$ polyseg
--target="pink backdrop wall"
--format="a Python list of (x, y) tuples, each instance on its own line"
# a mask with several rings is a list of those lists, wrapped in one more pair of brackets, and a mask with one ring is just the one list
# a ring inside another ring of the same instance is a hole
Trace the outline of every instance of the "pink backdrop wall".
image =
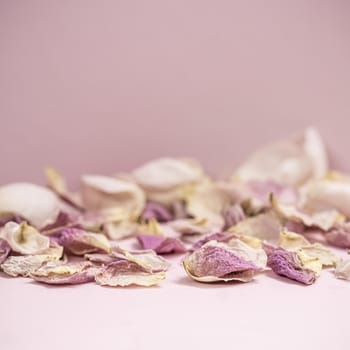
[(71, 183), (75, 185), (81, 172), (107, 173), (131, 168), (148, 159), (164, 155), (186, 155), (198, 158), (210, 172), (225, 175), (251, 150), (272, 138), (278, 138), (311, 124), (316, 125), (324, 135), (337, 164), (349, 170), (350, 104), (350, 9), (348, 1), (193, 1), (187, 0), (165, 1), (90, 1), (0, 0), (0, 110), (1, 122), (0, 153), (1, 164), (0, 183), (21, 180), (43, 182), (42, 169), (46, 164), (52, 164), (67, 174)]

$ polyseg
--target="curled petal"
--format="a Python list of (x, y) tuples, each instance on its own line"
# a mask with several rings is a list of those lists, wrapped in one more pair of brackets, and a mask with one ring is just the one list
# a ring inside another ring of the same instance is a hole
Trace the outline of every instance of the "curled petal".
[(112, 250), (109, 242), (107, 238), (102, 234), (88, 232), (84, 230), (77, 228), (67, 228), (62, 230), (59, 234), (54, 237), (58, 244), (62, 245), (65, 248), (71, 253), (77, 255), (82, 255), (100, 250), (108, 253)]
[(186, 271), (190, 276), (190, 277), (203, 282), (214, 282), (219, 280), (226, 281), (235, 280), (244, 281), (248, 281), (252, 279), (253, 275), (250, 271), (256, 272), (262, 269), (253, 262), (244, 259), (236, 252), (234, 247), (232, 248), (226, 244), (214, 241), (210, 241), (194, 252), (186, 257), (183, 263)]
[(216, 228), (209, 225), (206, 219), (199, 220), (197, 219), (180, 219), (168, 223), (169, 228), (170, 227), (178, 233), (182, 235), (199, 235), (212, 233)]
[(26, 255), (34, 254), (38, 254), (49, 248), (50, 244), (50, 239), (46, 236), (39, 233), (34, 227), (30, 226), (25, 222), (18, 224), (14, 222), (8, 222), (2, 229), (0, 234), (2, 238), (6, 240), (11, 247), (12, 250), (18, 253)]
[(0, 214), (4, 213), (18, 215), (36, 227), (40, 229), (54, 222), (60, 210), (61, 204), (60, 206), (59, 198), (51, 191), (43, 187), (27, 183), (14, 183), (0, 187)]
[(173, 219), (172, 215), (165, 207), (160, 204), (153, 202), (148, 202), (145, 207), (141, 216), (143, 220), (148, 221), (152, 219), (154, 219), (158, 221), (159, 222), (165, 222), (169, 221)]
[(134, 222), (125, 221), (121, 221), (119, 222), (112, 222), (103, 224), (103, 233), (112, 240), (117, 240), (129, 237), (135, 235), (139, 230), (139, 226), (138, 224)]
[(258, 238), (262, 240), (266, 240), (273, 241), (278, 239), (281, 229), (281, 225), (279, 220), (277, 216), (272, 212), (267, 212), (258, 215), (254, 217), (250, 217), (240, 222), (235, 226), (231, 227), (228, 231), (241, 235), (252, 236)]
[(98, 269), (94, 265), (89, 262), (65, 263), (58, 261), (50, 261), (30, 273), (29, 276), (30, 277), (37, 281), (49, 284), (79, 284), (94, 281), (95, 275)]
[(333, 227), (336, 223), (344, 221), (344, 219), (337, 210), (328, 210), (324, 211), (316, 212), (312, 214), (307, 214), (301, 211), (294, 206), (278, 203), (276, 199), (271, 195), (271, 202), (273, 207), (278, 215), (282, 218), (286, 220), (293, 221), (300, 223), (307, 227), (316, 227), (326, 231)]
[(11, 251), (11, 247), (10, 246), (7, 242), (7, 241), (1, 238), (0, 239), (0, 265), (4, 262)]
[(293, 232), (287, 231), (282, 231), (280, 234), (278, 245), (282, 248), (291, 251), (295, 251), (299, 250), (299, 249), (310, 245), (310, 242), (303, 236), (299, 234)]
[(151, 286), (157, 284), (161, 280), (166, 278), (165, 272), (150, 273), (145, 270), (136, 263), (125, 260), (121, 260), (119, 261), (115, 261), (110, 263), (106, 266), (99, 270), (95, 277), (96, 282), (101, 285), (113, 286), (127, 286), (132, 285), (147, 286)]
[(268, 265), (276, 274), (281, 275), (288, 278), (308, 285), (314, 283), (316, 280), (317, 275), (314, 271), (308, 270), (303, 268), (295, 252), (290, 252), (282, 248), (276, 248), (269, 246), (265, 246), (268, 258)]
[(324, 145), (318, 131), (313, 128), (307, 128), (302, 135), (296, 135), (288, 140), (273, 143), (262, 148), (249, 157), (247, 161), (241, 165), (235, 174), (239, 178), (245, 180), (257, 180), (261, 181), (268, 180), (272, 180), (283, 184), (287, 184), (297, 186), (302, 184), (311, 179), (323, 177), (328, 169), (328, 163)]
[(138, 240), (143, 249), (150, 249), (154, 250), (157, 254), (176, 253), (182, 253), (186, 252), (186, 248), (183, 243), (179, 240), (175, 238), (169, 237), (163, 237), (154, 235), (140, 234), (137, 237)]
[(135, 263), (144, 269), (145, 271), (155, 273), (153, 272), (158, 272), (165, 271), (169, 268), (170, 264), (167, 260), (156, 254), (153, 250), (141, 251), (128, 251), (119, 247), (115, 248), (115, 256), (129, 261)]
[(81, 180), (81, 192), (83, 203), (85, 208), (92, 211), (98, 211), (116, 208), (122, 208), (127, 214), (128, 218), (138, 217), (141, 213), (145, 204), (145, 197), (144, 193), (136, 184), (126, 181), (110, 177), (97, 175), (84, 175)]

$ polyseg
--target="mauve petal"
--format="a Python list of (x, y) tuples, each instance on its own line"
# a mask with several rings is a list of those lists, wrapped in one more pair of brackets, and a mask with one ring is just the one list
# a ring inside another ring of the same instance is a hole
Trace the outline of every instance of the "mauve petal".
[(337, 224), (331, 229), (327, 232), (325, 233), (325, 237), (328, 244), (338, 247), (343, 248), (350, 248), (350, 222), (346, 222), (346, 223)]
[(110, 244), (107, 238), (102, 234), (93, 233), (77, 228), (66, 228), (54, 237), (55, 240), (73, 254), (78, 255), (83, 255), (87, 253), (94, 252), (100, 250), (107, 252), (110, 252), (111, 250)]
[(187, 251), (183, 243), (179, 240), (175, 238), (169, 237), (165, 237), (154, 235), (141, 234), (137, 236), (138, 240), (143, 249), (152, 249), (156, 252), (160, 254), (173, 253), (182, 253)]
[(216, 233), (208, 235), (194, 243), (192, 247), (193, 250), (196, 250), (200, 248), (206, 243), (212, 240), (218, 241), (219, 242), (223, 242), (227, 241), (232, 238), (235, 237), (235, 234), (226, 232), (219, 232), (221, 233)]
[(156, 219), (159, 222), (166, 222), (172, 220), (173, 218), (172, 214), (163, 206), (162, 205), (155, 202), (147, 202), (141, 216), (145, 221), (148, 221), (152, 219)]
[(276, 274), (284, 276), (288, 278), (308, 285), (313, 284), (316, 280), (316, 275), (314, 271), (303, 269), (295, 252), (290, 252), (282, 248), (276, 248), (269, 246), (264, 246), (268, 257), (268, 265)]
[(11, 247), (10, 246), (7, 242), (7, 241), (1, 238), (0, 239), (0, 265), (4, 262), (11, 251)]
[(238, 204), (236, 204), (228, 208), (224, 209), (222, 214), (225, 222), (223, 230), (225, 230), (233, 226), (234, 226), (245, 219), (245, 215), (243, 210), (241, 206)]
[(218, 244), (214, 245), (212, 240), (199, 249), (193, 252), (190, 256), (185, 259), (185, 263), (192, 275), (199, 277), (210, 276), (221, 277), (234, 272), (240, 272), (248, 270), (259, 270), (259, 268), (252, 262), (244, 260), (225, 247)]

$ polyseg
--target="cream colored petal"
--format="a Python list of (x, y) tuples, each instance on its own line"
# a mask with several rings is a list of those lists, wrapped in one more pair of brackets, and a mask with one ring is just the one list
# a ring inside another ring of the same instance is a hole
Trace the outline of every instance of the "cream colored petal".
[(161, 158), (149, 162), (136, 169), (132, 172), (132, 176), (137, 183), (146, 190), (157, 191), (162, 191), (172, 189), (177, 187), (183, 185), (198, 181), (204, 175), (200, 164), (193, 160), (169, 158)]
[(202, 235), (212, 233), (216, 228), (213, 227), (209, 225), (208, 221), (205, 219), (181, 219), (170, 222), (168, 222), (167, 225), (177, 232), (183, 235)]
[(164, 231), (161, 226), (156, 219), (152, 218), (152, 219), (147, 222), (147, 223), (140, 225), (139, 224), (138, 231), (140, 233), (144, 233), (156, 235), (164, 236)]
[(350, 280), (350, 260), (343, 260), (338, 263), (336, 268), (334, 272), (335, 276), (340, 279)]
[(43, 187), (28, 183), (14, 183), (0, 187), (0, 214), (7, 213), (11, 213), (19, 215), (29, 221), (33, 225), (39, 229), (44, 227), (51, 223), (55, 222), (60, 210), (60, 202), (58, 197), (51, 191)]
[(307, 254), (312, 257), (317, 257), (320, 261), (324, 267), (330, 267), (334, 266), (339, 262), (340, 258), (338, 257), (331, 251), (326, 247), (319, 243), (314, 243), (314, 244), (307, 246), (301, 248), (301, 250)]
[(306, 253), (301, 249), (296, 252), (296, 253), (302, 267), (303, 268), (315, 272), (316, 276), (319, 276), (322, 270), (322, 263), (318, 257), (312, 256)]
[(126, 221), (122, 221), (120, 222), (113, 222), (107, 223), (103, 225), (103, 233), (112, 240), (117, 240), (133, 236), (134, 235), (138, 232), (139, 232), (139, 226), (137, 223), (133, 222)]
[(305, 209), (312, 212), (326, 210), (336, 210), (349, 218), (350, 216), (350, 181), (336, 180), (322, 179), (324, 180), (314, 181), (305, 186), (301, 189), (302, 197), (302, 204)]
[(301, 223), (308, 227), (314, 226), (326, 231), (333, 227), (336, 223), (344, 221), (344, 217), (336, 210), (332, 209), (313, 213), (314, 214), (307, 214), (296, 208), (295, 206), (278, 203), (276, 199), (271, 194), (271, 201), (272, 205), (276, 212), (281, 218)]
[(18, 253), (26, 255), (42, 253), (42, 252), (50, 247), (50, 239), (46, 236), (39, 233), (34, 227), (30, 226), (25, 222), (18, 224), (14, 222), (9, 222), (1, 229), (1, 234), (2, 238), (6, 239), (12, 250)]
[(143, 209), (145, 204), (145, 197), (144, 193), (136, 184), (110, 177), (97, 175), (86, 175), (81, 177), (81, 193), (84, 206), (89, 210), (95, 211), (108, 210), (116, 208), (120, 208), (126, 211), (129, 218), (134, 218), (139, 216)]
[(262, 240), (274, 241), (278, 239), (282, 227), (279, 221), (277, 216), (272, 212), (266, 212), (268, 213), (263, 213), (256, 216), (248, 218), (240, 222), (236, 225), (230, 228), (228, 231), (242, 235), (252, 236), (258, 238)]
[(283, 248), (290, 251), (296, 251), (303, 247), (309, 246), (310, 242), (303, 236), (299, 234), (292, 232), (286, 231), (282, 231), (280, 234), (278, 245)]
[(308, 128), (302, 134), (294, 136), (287, 140), (273, 143), (261, 148), (251, 155), (246, 162), (241, 165), (234, 175), (244, 180), (273, 180), (282, 183), (298, 186), (311, 179), (323, 177), (328, 169), (328, 162), (323, 142), (317, 130), (313, 128)]

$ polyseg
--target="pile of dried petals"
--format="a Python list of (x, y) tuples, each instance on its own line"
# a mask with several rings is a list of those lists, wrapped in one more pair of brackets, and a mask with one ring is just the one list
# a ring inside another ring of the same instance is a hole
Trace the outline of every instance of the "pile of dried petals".
[[(0, 270), (11, 276), (24, 276), (47, 284), (76, 284), (94, 281), (98, 284), (110, 286), (126, 286), (131, 285), (152, 286), (165, 278), (169, 263), (161, 254), (184, 254), (183, 261), (184, 270), (192, 280), (203, 282), (234, 281), (249, 282), (258, 274), (270, 271), (286, 278), (308, 285), (314, 283), (325, 268), (330, 268), (337, 278), (350, 280), (350, 261), (341, 259), (327, 246), (350, 249), (350, 176), (329, 170), (327, 157), (321, 137), (315, 129), (309, 127), (304, 132), (262, 148), (252, 155), (227, 180), (215, 180), (206, 175), (198, 162), (190, 159), (161, 158), (148, 163), (127, 174), (116, 174), (112, 176), (86, 175), (81, 177), (80, 191), (76, 193), (69, 190), (62, 175), (52, 168), (46, 170), (47, 188), (27, 183), (13, 183), (0, 187)], [(123, 239), (132, 237), (140, 250), (127, 250), (120, 246)]]

